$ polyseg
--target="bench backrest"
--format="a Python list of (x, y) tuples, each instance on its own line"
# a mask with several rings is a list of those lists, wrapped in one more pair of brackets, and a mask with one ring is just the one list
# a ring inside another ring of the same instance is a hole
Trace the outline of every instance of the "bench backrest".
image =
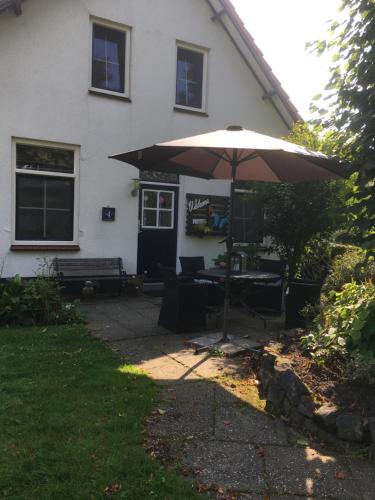
[(56, 258), (54, 261), (54, 267), (57, 275), (64, 278), (95, 277), (106, 277), (119, 276), (123, 273), (122, 258)]

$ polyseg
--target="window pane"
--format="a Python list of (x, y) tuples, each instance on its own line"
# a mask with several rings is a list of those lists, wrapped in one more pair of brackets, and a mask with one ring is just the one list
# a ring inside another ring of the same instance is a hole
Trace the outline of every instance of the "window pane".
[(16, 214), (16, 240), (22, 241), (42, 241), (43, 239), (44, 216), (43, 218), (44, 211), (41, 209), (17, 209)]
[(157, 211), (155, 210), (149, 210), (145, 209), (143, 213), (143, 226), (152, 227), (156, 227), (157, 225)]
[(172, 225), (172, 212), (170, 211), (163, 211), (159, 212), (159, 226), (162, 227), (171, 227)]
[(155, 191), (150, 191), (144, 190), (143, 193), (144, 207), (151, 208), (157, 208), (157, 192)]
[(237, 193), (235, 197), (234, 208), (234, 214), (233, 229), (235, 240), (242, 243), (257, 243), (263, 241), (263, 229), (264, 213), (263, 209), (251, 193), (241, 194)]
[(169, 192), (160, 192), (159, 195), (159, 207), (162, 209), (170, 209), (172, 208), (173, 198), (173, 194)]
[(199, 52), (188, 50), (189, 49), (178, 48), (177, 55), (178, 60), (177, 63), (176, 99), (176, 104), (198, 108), (202, 107), (203, 74), (204, 54)]
[(64, 173), (74, 173), (74, 151), (42, 146), (20, 144), (16, 144), (16, 169)]
[(74, 179), (54, 178), (41, 176), (17, 174), (16, 183), (16, 239), (20, 241), (73, 241), (74, 212)]
[(97, 60), (93, 60), (92, 67), (92, 86), (96, 88), (105, 89), (107, 89), (107, 82), (106, 63), (105, 61)]
[(92, 67), (92, 86), (98, 88), (123, 93), (125, 90), (125, 56), (126, 36), (125, 32), (98, 25), (93, 25)]
[(71, 179), (57, 179), (49, 178), (46, 184), (46, 208), (50, 209), (53, 208), (57, 208), (61, 210), (67, 210), (72, 211), (73, 207), (74, 197), (74, 185)]
[(36, 208), (43, 208), (44, 204), (44, 178), (38, 176), (17, 175), (17, 206), (21, 208), (29, 207)]
[(121, 80), (121, 76), (120, 72), (121, 70), (120, 66), (113, 64), (107, 63), (107, 71), (108, 87), (106, 88), (113, 90), (120, 90), (122, 87)]
[(73, 241), (73, 219), (72, 215), (70, 211), (63, 211), (47, 210), (46, 217), (46, 235), (45, 239), (48, 241)]

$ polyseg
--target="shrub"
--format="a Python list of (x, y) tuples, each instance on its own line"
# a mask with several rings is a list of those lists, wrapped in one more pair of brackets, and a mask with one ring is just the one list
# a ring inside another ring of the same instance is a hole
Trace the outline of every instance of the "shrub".
[[(311, 332), (301, 339), (302, 346), (312, 354), (318, 362), (326, 362), (333, 358), (340, 358), (344, 360), (347, 370), (351, 371), (351, 378), (358, 379), (363, 379), (365, 374), (364, 366), (375, 368), (375, 285), (370, 281), (358, 284), (353, 281), (342, 286), (342, 290), (338, 292), (330, 291), (330, 302), (324, 307), (314, 322)], [(371, 369), (367, 374), (367, 381), (371, 375)]]
[(82, 322), (82, 318), (79, 313), (77, 304), (73, 305), (64, 303), (61, 296), (61, 287), (54, 279), (47, 276), (39, 276), (31, 280), (23, 280), (19, 275), (4, 281), (0, 283), (0, 324), (7, 325), (53, 324), (60, 323), (78, 323)]
[(3, 282), (0, 282), (0, 323), (23, 324), (25, 317), (27, 314), (28, 306), (24, 299), (24, 283), (20, 276), (18, 275), (13, 278)]
[(373, 261), (367, 260), (365, 251), (358, 247), (352, 246), (347, 246), (344, 252), (336, 257), (333, 262), (330, 274), (327, 277), (323, 286), (323, 302), (330, 299), (331, 291), (340, 292), (345, 284), (354, 281), (357, 283), (363, 282), (373, 277), (375, 269)]

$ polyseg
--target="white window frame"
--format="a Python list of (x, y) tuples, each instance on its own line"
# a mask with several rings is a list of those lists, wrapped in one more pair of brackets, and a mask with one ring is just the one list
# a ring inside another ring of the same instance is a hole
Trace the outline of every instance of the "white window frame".
[[(130, 59), (131, 55), (131, 27), (122, 24), (96, 17), (92, 16), (90, 18), (90, 49), (89, 62), (90, 60), (89, 69), (89, 90), (93, 92), (115, 96), (119, 96), (127, 98), (130, 98), (130, 71), (131, 63)], [(94, 25), (99, 25), (111, 29), (124, 32), (125, 34), (125, 54), (124, 69), (125, 73), (124, 84), (124, 92), (118, 92), (99, 88), (92, 85), (92, 76), (93, 42), (93, 31)]]
[[(164, 189), (142, 189), (142, 198), (141, 223), (140, 225), (142, 229), (170, 230), (173, 230), (175, 221), (174, 222), (175, 204), (175, 191), (168, 190)], [(144, 210), (155, 211), (157, 215), (156, 220), (158, 225), (152, 226), (147, 226), (143, 224), (144, 218)], [(172, 206), (170, 209), (166, 209), (160, 208), (159, 203), (160, 193), (167, 193), (172, 195)], [(155, 192), (157, 197), (157, 207), (153, 208), (145, 207), (145, 192)], [(164, 211), (167, 212), (171, 212), (171, 226), (159, 226), (159, 213)]]
[[(16, 246), (46, 246), (50, 247), (55, 246), (78, 246), (79, 232), (79, 168), (80, 146), (62, 143), (29, 139), (13, 138), (12, 141), (12, 244)], [(17, 174), (53, 177), (74, 179), (74, 194), (73, 217), (73, 240), (58, 241), (16, 240), (16, 178)], [(57, 149), (70, 150), (74, 152), (74, 174), (17, 169), (17, 163), (16, 148), (17, 144), (28, 145), (53, 148)]]
[[(184, 110), (200, 112), (205, 113), (207, 108), (207, 85), (208, 63), (208, 59), (209, 49), (181, 41), (177, 41), (176, 46), (176, 61), (175, 82), (175, 86), (174, 107), (180, 109)], [(192, 52), (203, 54), (203, 64), (202, 87), (202, 104), (201, 108), (194, 107), (177, 104), (177, 87), (178, 65), (178, 50), (179, 48), (188, 50)]]

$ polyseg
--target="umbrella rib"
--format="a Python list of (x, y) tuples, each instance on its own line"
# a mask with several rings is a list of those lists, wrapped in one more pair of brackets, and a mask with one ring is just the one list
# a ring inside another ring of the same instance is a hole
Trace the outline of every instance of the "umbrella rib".
[(223, 155), (221, 155), (215, 151), (212, 150), (208, 148), (203, 148), (203, 150), (216, 157), (221, 160), (226, 159), (229, 161), (230, 161), (230, 159), (229, 154), (226, 158), (225, 154)]
[(249, 160), (257, 158), (260, 156), (258, 153), (253, 153), (249, 154), (249, 155), (245, 157), (240, 159), (239, 162), (239, 163), (243, 163)]

